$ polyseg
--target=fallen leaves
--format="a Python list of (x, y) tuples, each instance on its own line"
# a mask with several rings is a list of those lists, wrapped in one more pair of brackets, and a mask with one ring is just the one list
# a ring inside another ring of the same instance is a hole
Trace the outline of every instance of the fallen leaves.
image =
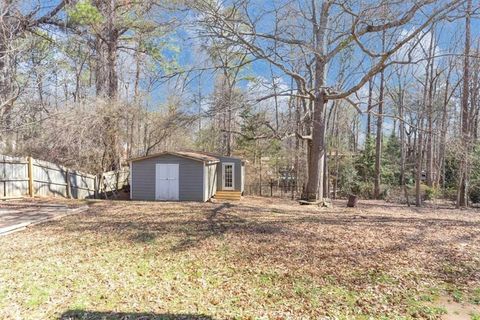
[(442, 312), (427, 304), (437, 299), (439, 291), (460, 295), (467, 301), (478, 301), (480, 284), (480, 216), (474, 211), (416, 209), (376, 202), (365, 202), (357, 209), (332, 208), (320, 209), (283, 200), (246, 198), (237, 203), (189, 203), (95, 202), (88, 212), (35, 227), (23, 232), (0, 238), (0, 318), (56, 318), (82, 314), (89, 319), (101, 319), (109, 314), (145, 317), (199, 319), (316, 319), (324, 317), (343, 319), (362, 318), (439, 318)]

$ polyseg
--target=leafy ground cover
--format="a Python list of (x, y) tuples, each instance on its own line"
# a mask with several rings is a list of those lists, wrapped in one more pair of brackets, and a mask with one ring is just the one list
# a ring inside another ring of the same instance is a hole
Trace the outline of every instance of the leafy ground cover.
[(333, 209), (322, 209), (277, 199), (245, 198), (239, 203), (170, 203), (102, 201), (92, 203), (90, 211), (33, 227), (27, 230), (0, 238), (0, 318), (11, 319), (318, 319), (439, 319), (450, 316), (447, 299), (468, 308), (470, 319), (478, 319), (480, 299), (480, 212), (476, 209), (459, 211), (443, 207), (418, 209), (380, 202), (363, 202), (359, 208), (347, 209), (340, 201)]

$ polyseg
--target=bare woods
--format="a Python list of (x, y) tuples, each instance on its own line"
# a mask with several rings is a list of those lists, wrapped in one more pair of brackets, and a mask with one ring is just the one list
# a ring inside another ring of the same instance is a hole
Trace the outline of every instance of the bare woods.
[(479, 4), (471, 0), (351, 1), (324, 0), (320, 1), (282, 0), (275, 1), (239, 0), (160, 1), (78, 0), (45, 2), (0, 0), (0, 153), (21, 156), (30, 156), (96, 173), (120, 168), (131, 157), (166, 149), (192, 149), (239, 155), (249, 159), (248, 184), (273, 183), (288, 190), (289, 194), (312, 201), (352, 194), (372, 198), (393, 198), (420, 206), (427, 199), (442, 197), (453, 200), (459, 207), (480, 200), (480, 170), (478, 142), (480, 53), (478, 26)]

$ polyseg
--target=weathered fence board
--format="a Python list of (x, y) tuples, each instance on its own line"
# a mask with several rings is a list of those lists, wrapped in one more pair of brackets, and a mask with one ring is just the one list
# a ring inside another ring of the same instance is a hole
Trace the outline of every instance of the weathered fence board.
[(103, 173), (102, 182), (102, 186), (101, 184), (102, 191), (107, 193), (116, 191), (122, 189), (129, 184), (129, 178), (130, 172), (128, 166), (118, 171), (111, 171)]
[(28, 163), (26, 158), (5, 156), (0, 154), (0, 197), (18, 197), (23, 196), (28, 194)]
[(33, 191), (35, 195), (44, 196), (59, 196), (66, 197), (68, 196), (67, 189), (67, 168), (51, 163), (45, 161), (37, 160), (32, 160), (33, 168), (34, 191)]
[[(97, 192), (97, 176), (69, 169), (60, 165), (40, 160), (31, 159), (31, 177), (29, 174), (29, 158), (23, 158), (0, 155), (0, 198), (18, 197), (28, 195), (35, 196), (53, 196), (70, 197), (78, 199), (90, 198), (94, 198)], [(32, 190), (30, 195), (30, 182)]]
[(96, 196), (97, 180), (96, 176), (89, 174), (77, 171), (69, 171), (68, 174), (69, 181), (70, 195), (73, 198), (81, 199), (84, 198), (93, 198)]
[(100, 194), (115, 193), (129, 185), (129, 178), (130, 172), (128, 167), (120, 169), (122, 170), (106, 172), (98, 177), (94, 175), (70, 169), (60, 165), (45, 161), (30, 158), (18, 157), (13, 157), (0, 155), (0, 198), (5, 198), (27, 196), (54, 196), (69, 197), (77, 199), (94, 198)]

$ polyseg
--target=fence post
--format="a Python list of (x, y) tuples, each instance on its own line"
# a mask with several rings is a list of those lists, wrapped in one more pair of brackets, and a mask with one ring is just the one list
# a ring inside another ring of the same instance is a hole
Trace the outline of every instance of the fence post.
[(34, 197), (34, 190), (33, 185), (34, 181), (33, 178), (33, 164), (32, 157), (30, 156), (27, 157), (28, 163), (28, 189), (29, 195), (30, 197)]
[(68, 198), (72, 198), (71, 193), (71, 185), (69, 177), (69, 171), (68, 167), (65, 171), (66, 181), (66, 197)]
[(96, 174), (94, 177), (94, 188), (93, 186), (94, 192), (94, 199), (97, 199), (98, 197), (98, 177)]
[(103, 172), (102, 174), (98, 174), (96, 177), (96, 181), (97, 185), (96, 187), (97, 193), (97, 198), (101, 199), (102, 187), (102, 180)]
[(121, 168), (117, 173), (116, 171), (116, 191), (120, 190), (119, 189), (119, 181), (121, 173), (120, 172)]

